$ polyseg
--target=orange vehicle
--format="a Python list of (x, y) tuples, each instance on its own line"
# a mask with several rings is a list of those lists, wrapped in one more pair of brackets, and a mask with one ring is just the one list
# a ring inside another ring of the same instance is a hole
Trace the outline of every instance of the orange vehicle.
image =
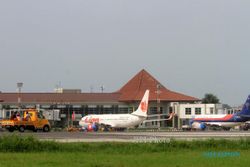
[(19, 130), (20, 132), (24, 132), (26, 129), (31, 130), (32, 130), (35, 132), (37, 132), (37, 130), (42, 130), (45, 132), (49, 132), (51, 127), (49, 122), (48, 120), (44, 118), (44, 116), (35, 109), (27, 109), (29, 110), (24, 110), (23, 115), (23, 117), (19, 115), (19, 113), (12, 115), (10, 119), (2, 120), (1, 123), (2, 128), (4, 128), (12, 132), (15, 130)]

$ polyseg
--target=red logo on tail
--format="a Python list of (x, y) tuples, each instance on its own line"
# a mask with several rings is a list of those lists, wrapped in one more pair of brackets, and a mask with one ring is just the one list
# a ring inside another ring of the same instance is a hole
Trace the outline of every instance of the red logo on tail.
[(147, 112), (147, 103), (146, 102), (142, 102), (141, 105), (141, 109), (143, 112)]

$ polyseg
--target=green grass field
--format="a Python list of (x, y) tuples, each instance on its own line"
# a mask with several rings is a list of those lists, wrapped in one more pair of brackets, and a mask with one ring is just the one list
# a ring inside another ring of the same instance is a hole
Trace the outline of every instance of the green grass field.
[(0, 137), (0, 166), (3, 167), (8, 166), (12, 167), (27, 166), (58, 166), (62, 167), (66, 166), (79, 167), (77, 166), (104, 167), (154, 167), (167, 166), (174, 167), (201, 166), (208, 167), (249, 166), (250, 160), (250, 140), (237, 140), (233, 141), (225, 140), (187, 141), (179, 141), (171, 140), (170, 142), (162, 143), (60, 143), (37, 140), (31, 137), (27, 137), (21, 138), (16, 136)]
[(198, 167), (202, 166), (207, 167), (212, 167), (245, 166), (243, 167), (249, 166), (250, 159), (249, 151), (240, 151), (240, 157), (205, 157), (202, 151), (187, 151), (177, 151), (166, 153), (152, 153), (130, 154), (118, 154), (90, 153), (76, 152), (72, 151), (71, 153), (62, 152), (50, 153), (46, 152), (34, 153), (0, 153), (0, 167), (11, 166), (15, 167), (26, 166), (30, 166), (63, 167), (68, 167), (70, 166), (79, 167), (85, 166), (96, 167), (148, 167), (146, 166), (155, 167), (165, 166), (174, 167), (184, 167), (191, 166)]

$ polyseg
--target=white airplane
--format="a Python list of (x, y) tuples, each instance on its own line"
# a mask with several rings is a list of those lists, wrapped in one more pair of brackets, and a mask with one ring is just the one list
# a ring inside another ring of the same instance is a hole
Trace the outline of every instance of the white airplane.
[(96, 115), (98, 114), (84, 116), (80, 121), (79, 124), (80, 126), (89, 131), (93, 131), (91, 130), (97, 131), (99, 126), (106, 128), (110, 128), (119, 129), (127, 128), (136, 126), (143, 122), (147, 117), (148, 104), (149, 94), (149, 90), (146, 90), (146, 91), (143, 97), (137, 110), (130, 114), (106, 114)]

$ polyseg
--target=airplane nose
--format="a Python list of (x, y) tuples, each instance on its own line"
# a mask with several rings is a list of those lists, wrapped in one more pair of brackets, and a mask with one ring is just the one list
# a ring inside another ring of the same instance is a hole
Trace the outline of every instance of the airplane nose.
[(84, 122), (81, 120), (80, 122), (79, 120), (79, 125), (83, 127), (84, 126)]

